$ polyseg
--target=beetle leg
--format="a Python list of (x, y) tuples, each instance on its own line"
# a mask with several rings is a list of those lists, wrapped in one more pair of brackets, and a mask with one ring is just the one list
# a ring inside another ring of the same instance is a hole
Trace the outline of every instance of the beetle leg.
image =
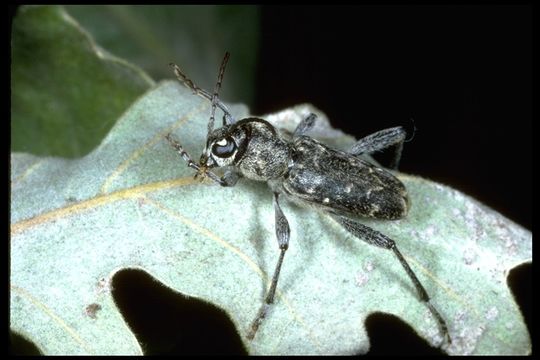
[(224, 174), (220, 179), (222, 181), (218, 182), (223, 186), (226, 187), (230, 187), (235, 186), (240, 177), (241, 177), (239, 173), (233, 170), (226, 170)]
[(274, 192), (275, 225), (276, 229), (276, 235), (280, 250), (280, 254), (272, 279), (270, 287), (265, 298), (265, 300), (251, 326), (250, 331), (247, 336), (249, 340), (253, 339), (259, 327), (266, 315), (270, 305), (273, 303), (278, 279), (286, 250), (288, 249), (290, 234), (290, 228), (288, 222), (279, 205), (278, 199), (279, 194)]
[(392, 250), (405, 270), (407, 274), (413, 283), (419, 295), (421, 301), (425, 303), (437, 321), (443, 335), (449, 344), (452, 342), (448, 331), (448, 327), (444, 319), (430, 301), (430, 298), (425, 289), (399, 250), (394, 240), (375, 230), (358, 222), (342, 216), (336, 215), (332, 217), (348, 231), (356, 237), (370, 244), (387, 249)]
[(369, 154), (395, 145), (395, 154), (393, 159), (388, 168), (396, 170), (399, 164), (404, 141), (406, 136), (406, 132), (403, 127), (399, 126), (378, 131), (359, 140), (347, 152), (354, 156), (358, 156), (365, 153)]
[(294, 138), (304, 135), (307, 132), (314, 126), (317, 116), (313, 113), (312, 113), (307, 117), (305, 118), (299, 123), (294, 132), (293, 137)]

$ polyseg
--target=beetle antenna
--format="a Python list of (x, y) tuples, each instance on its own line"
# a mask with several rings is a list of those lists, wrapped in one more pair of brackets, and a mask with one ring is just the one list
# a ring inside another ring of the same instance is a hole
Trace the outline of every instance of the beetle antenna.
[[(213, 94), (211, 94), (207, 91), (199, 87), (188, 77), (184, 73), (179, 66), (173, 63), (171, 63), (168, 65), (172, 67), (177, 78), (183, 85), (192, 90), (194, 94), (198, 95), (212, 102), (214, 107), (217, 106), (223, 111), (224, 115), (224, 125), (230, 125), (236, 121), (231, 114), (227, 106), (223, 103), (217, 98), (214, 101)], [(221, 73), (221, 78), (223, 76)]]
[(226, 52), (223, 59), (221, 64), (217, 82), (216, 83), (212, 97), (212, 110), (211, 115), (208, 126), (208, 137), (213, 129), (215, 118), (215, 112), (217, 104), (219, 100), (218, 95), (222, 82), (226, 65), (230, 55), (229, 52)]
[(411, 117), (410, 119), (412, 123), (413, 127), (413, 129), (411, 137), (409, 139), (405, 139), (404, 142), (408, 142), (412, 141), (415, 135), (417, 130), (414, 119)]

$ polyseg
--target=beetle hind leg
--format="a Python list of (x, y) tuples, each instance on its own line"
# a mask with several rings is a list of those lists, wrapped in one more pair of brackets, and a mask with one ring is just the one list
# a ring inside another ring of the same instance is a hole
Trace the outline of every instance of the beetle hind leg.
[(302, 136), (306, 133), (311, 129), (312, 129), (315, 124), (316, 118), (317, 118), (316, 114), (312, 113), (310, 113), (310, 115), (305, 118), (299, 123), (294, 132), (293, 137), (294, 138), (298, 138), (296, 137)]
[(370, 154), (395, 145), (395, 154), (388, 168), (395, 170), (397, 169), (401, 156), (402, 151), (406, 136), (406, 132), (403, 127), (399, 126), (378, 131), (358, 140), (347, 152), (356, 157), (365, 153)]
[(414, 285), (417, 291), (421, 301), (425, 303), (436, 320), (443, 335), (445, 340), (450, 344), (451, 340), (445, 320), (431, 302), (427, 292), (399, 250), (394, 240), (375, 230), (352, 219), (342, 216), (333, 214), (332, 217), (345, 228), (345, 229), (356, 237), (370, 244), (390, 250), (392, 250)]

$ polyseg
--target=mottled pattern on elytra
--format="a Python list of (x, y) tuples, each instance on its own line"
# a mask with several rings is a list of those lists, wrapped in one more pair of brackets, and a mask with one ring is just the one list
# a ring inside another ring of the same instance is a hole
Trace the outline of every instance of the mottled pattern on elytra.
[(408, 210), (408, 202), (407, 191), (403, 184), (389, 172), (350, 154), (330, 148), (312, 138), (306, 136), (302, 136), (294, 140), (292, 148), (292, 159), (293, 163), (282, 184), (286, 194), (311, 204), (315, 204), (330, 211), (344, 214), (385, 219), (398, 219), (404, 217)]

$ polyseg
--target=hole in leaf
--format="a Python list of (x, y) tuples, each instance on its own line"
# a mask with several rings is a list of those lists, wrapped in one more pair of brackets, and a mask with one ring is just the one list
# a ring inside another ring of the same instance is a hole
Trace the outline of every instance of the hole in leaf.
[(35, 344), (35, 343), (29, 340), (23, 336), (15, 332), (10, 330), (10, 346), (9, 351), (10, 355), (16, 355), (20, 356), (21, 355), (25, 356), (34, 355), (43, 355), (39, 349)]
[(126, 321), (141, 345), (145, 355), (152, 355), (225, 354), (247, 354), (233, 323), (223, 310), (201, 300), (184, 296), (174, 292), (160, 283), (146, 272), (139, 270), (130, 269), (119, 271), (112, 279), (113, 293), (114, 299)]
[(392, 315), (380, 313), (374, 313), (367, 318), (365, 323), (371, 345), (368, 355), (446, 355), (443, 351), (437, 348), (432, 347), (428, 342), (418, 336), (410, 326), (397, 317)]
[(532, 266), (529, 262), (528, 264), (523, 264), (511, 270), (508, 277), (508, 285), (511, 290), (524, 318), (529, 334), (532, 335), (531, 322), (532, 324), (532, 289), (533, 285), (532, 278)]

